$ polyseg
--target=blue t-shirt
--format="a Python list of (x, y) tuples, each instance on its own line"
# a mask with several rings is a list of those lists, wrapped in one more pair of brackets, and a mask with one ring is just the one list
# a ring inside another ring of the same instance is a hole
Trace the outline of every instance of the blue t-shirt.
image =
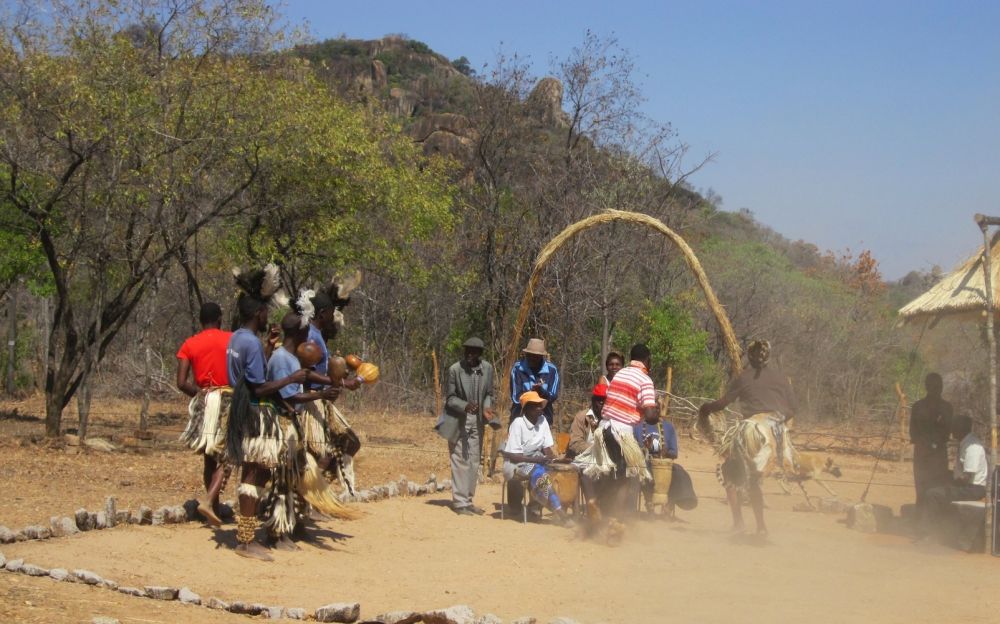
[(552, 362), (545, 360), (537, 373), (529, 367), (526, 360), (522, 358), (516, 362), (512, 368), (510, 376), (510, 388), (512, 401), (511, 414), (512, 420), (520, 415), (521, 411), (520, 398), (524, 392), (531, 391), (534, 384), (540, 381), (542, 385), (539, 394), (547, 403), (543, 411), (546, 420), (551, 424), (553, 420), (554, 404), (558, 397), (560, 386), (560, 379), (558, 369)]
[(265, 383), (265, 357), (263, 345), (255, 333), (245, 328), (240, 328), (231, 336), (227, 350), (227, 368), (230, 387), (235, 387), (245, 375), (247, 382), (258, 385)]
[[(276, 381), (285, 378), (301, 368), (301, 366), (297, 358), (281, 346), (276, 349), (272, 354), (267, 364), (267, 381)], [(302, 384), (295, 383), (286, 385), (279, 390), (279, 395), (283, 398), (287, 399), (302, 392)]]
[[(663, 433), (661, 442), (667, 456), (674, 457), (678, 457), (678, 440), (675, 428), (670, 422), (665, 420), (660, 423), (662, 427)], [(657, 426), (641, 422), (633, 427), (634, 434), (638, 442), (642, 445), (646, 435), (660, 435)]]
[[(322, 353), (322, 357), (320, 361), (312, 367), (317, 373), (325, 376), (328, 374), (329, 360), (329, 351), (325, 339), (323, 338), (321, 330), (311, 323), (309, 329), (308, 340), (314, 342), (319, 346)], [(319, 384), (310, 384), (311, 388), (321, 389), (325, 386)]]

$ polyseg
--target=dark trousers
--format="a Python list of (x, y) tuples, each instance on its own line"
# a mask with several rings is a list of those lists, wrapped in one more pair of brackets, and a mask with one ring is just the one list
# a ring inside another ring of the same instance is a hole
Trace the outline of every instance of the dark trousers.
[(950, 503), (957, 501), (975, 501), (984, 498), (986, 494), (986, 486), (966, 484), (953, 483), (948, 485), (933, 487), (925, 491), (924, 496), (923, 509), (920, 510), (921, 524), (921, 533), (927, 534), (934, 526), (939, 525), (946, 516)]
[(915, 445), (914, 450), (913, 466), (914, 484), (916, 492), (916, 504), (918, 508), (923, 507), (927, 490), (937, 487), (949, 485), (951, 481), (951, 475), (948, 467), (947, 452), (945, 447), (934, 449)]

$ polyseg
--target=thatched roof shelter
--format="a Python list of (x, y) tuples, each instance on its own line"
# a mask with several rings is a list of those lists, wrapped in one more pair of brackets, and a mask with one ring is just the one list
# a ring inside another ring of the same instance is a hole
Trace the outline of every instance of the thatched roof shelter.
[[(982, 266), (983, 248), (981, 247), (955, 270), (945, 276), (927, 291), (900, 309), (899, 314), (904, 321), (930, 320), (935, 323), (942, 317), (963, 317), (967, 320), (984, 319), (986, 309), (984, 275)], [(991, 248), (991, 283), (994, 301), (1000, 301), (1000, 247), (995, 236)]]

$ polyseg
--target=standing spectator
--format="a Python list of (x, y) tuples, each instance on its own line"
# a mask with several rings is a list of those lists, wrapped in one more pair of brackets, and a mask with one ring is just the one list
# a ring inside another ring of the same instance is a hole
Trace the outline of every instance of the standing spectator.
[(485, 345), (479, 337), (470, 337), (463, 345), (463, 358), (449, 367), (447, 375), (445, 418), (454, 418), (458, 420), (454, 437), (449, 440), (449, 450), (453, 488), (452, 510), (459, 515), (480, 515), (484, 513), (483, 509), (473, 504), (478, 478), (483, 442), (483, 435), (485, 424), (497, 428), (501, 425), (495, 419), (493, 405), (494, 369), (490, 363), (482, 360)]
[(913, 447), (913, 470), (916, 495), (916, 506), (921, 514), (925, 501), (925, 494), (928, 489), (947, 484), (948, 480), (948, 467), (947, 446), (953, 412), (951, 404), (942, 398), (943, 382), (941, 375), (931, 372), (925, 378), (926, 396), (914, 403), (911, 413), (910, 426), (910, 436)]
[(560, 380), (557, 367), (547, 359), (548, 355), (544, 340), (537, 338), (533, 338), (528, 341), (527, 345), (522, 351), (523, 357), (516, 362), (511, 370), (510, 385), (512, 403), (511, 414), (511, 422), (521, 414), (522, 408), (520, 398), (524, 392), (535, 392), (546, 402), (543, 414), (549, 426), (553, 424), (554, 404), (558, 397), (560, 386)]

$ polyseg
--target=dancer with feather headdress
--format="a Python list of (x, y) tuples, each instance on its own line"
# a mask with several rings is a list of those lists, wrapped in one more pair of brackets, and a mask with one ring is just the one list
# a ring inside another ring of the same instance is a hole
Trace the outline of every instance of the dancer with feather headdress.
[(257, 525), (257, 504), (271, 475), (271, 470), (277, 468), (283, 443), (283, 434), (278, 419), (275, 401), (279, 391), (288, 385), (305, 383), (307, 376), (306, 370), (298, 370), (280, 379), (266, 380), (264, 348), (258, 336), (267, 328), (269, 303), (283, 303), (277, 266), (270, 264), (263, 269), (245, 273), (234, 271), (237, 284), (241, 290), (236, 303), (240, 326), (231, 337), (227, 351), (228, 377), (233, 394), (227, 430), (226, 452), (230, 461), (242, 467), (241, 481), (238, 489), (239, 511), (237, 518), (237, 554), (266, 561), (272, 560), (266, 549), (255, 541)]
[[(353, 455), (360, 449), (360, 442), (344, 416), (332, 401), (322, 400), (306, 404), (301, 413), (303, 440), (308, 450), (313, 454), (322, 470), (338, 480), (345, 489), (353, 494), (355, 490), (355, 477), (353, 467)], [(343, 359), (335, 356), (334, 362), (336, 370), (330, 371), (331, 358), (327, 342), (335, 339), (344, 324), (343, 308), (350, 303), (350, 294), (361, 282), (361, 272), (344, 279), (335, 277), (326, 285), (313, 291), (310, 301), (314, 314), (310, 322), (308, 340), (320, 350), (319, 359), (312, 367), (318, 374), (331, 377), (331, 383), (353, 391), (359, 388), (363, 381), (357, 376), (344, 374), (347, 370), (342, 368)], [(322, 385), (313, 384), (312, 389), (321, 390)]]
[(354, 519), (358, 514), (341, 503), (320, 472), (318, 457), (322, 459), (327, 451), (324, 442), (327, 437), (325, 423), (314, 416), (320, 405), (334, 402), (341, 392), (341, 386), (326, 376), (305, 368), (317, 366), (321, 357), (320, 347), (307, 341), (315, 308), (312, 301), (315, 293), (305, 289), (292, 304), (292, 310), (285, 315), (281, 325), (283, 339), (268, 361), (266, 378), (270, 381), (286, 377), (300, 370), (307, 370), (307, 384), (290, 384), (280, 390), (279, 412), (284, 435), (279, 464), (274, 473), (264, 512), (269, 538), (276, 547), (283, 549), (296, 549), (289, 536), (301, 525), (310, 505), (322, 513), (342, 519)]

